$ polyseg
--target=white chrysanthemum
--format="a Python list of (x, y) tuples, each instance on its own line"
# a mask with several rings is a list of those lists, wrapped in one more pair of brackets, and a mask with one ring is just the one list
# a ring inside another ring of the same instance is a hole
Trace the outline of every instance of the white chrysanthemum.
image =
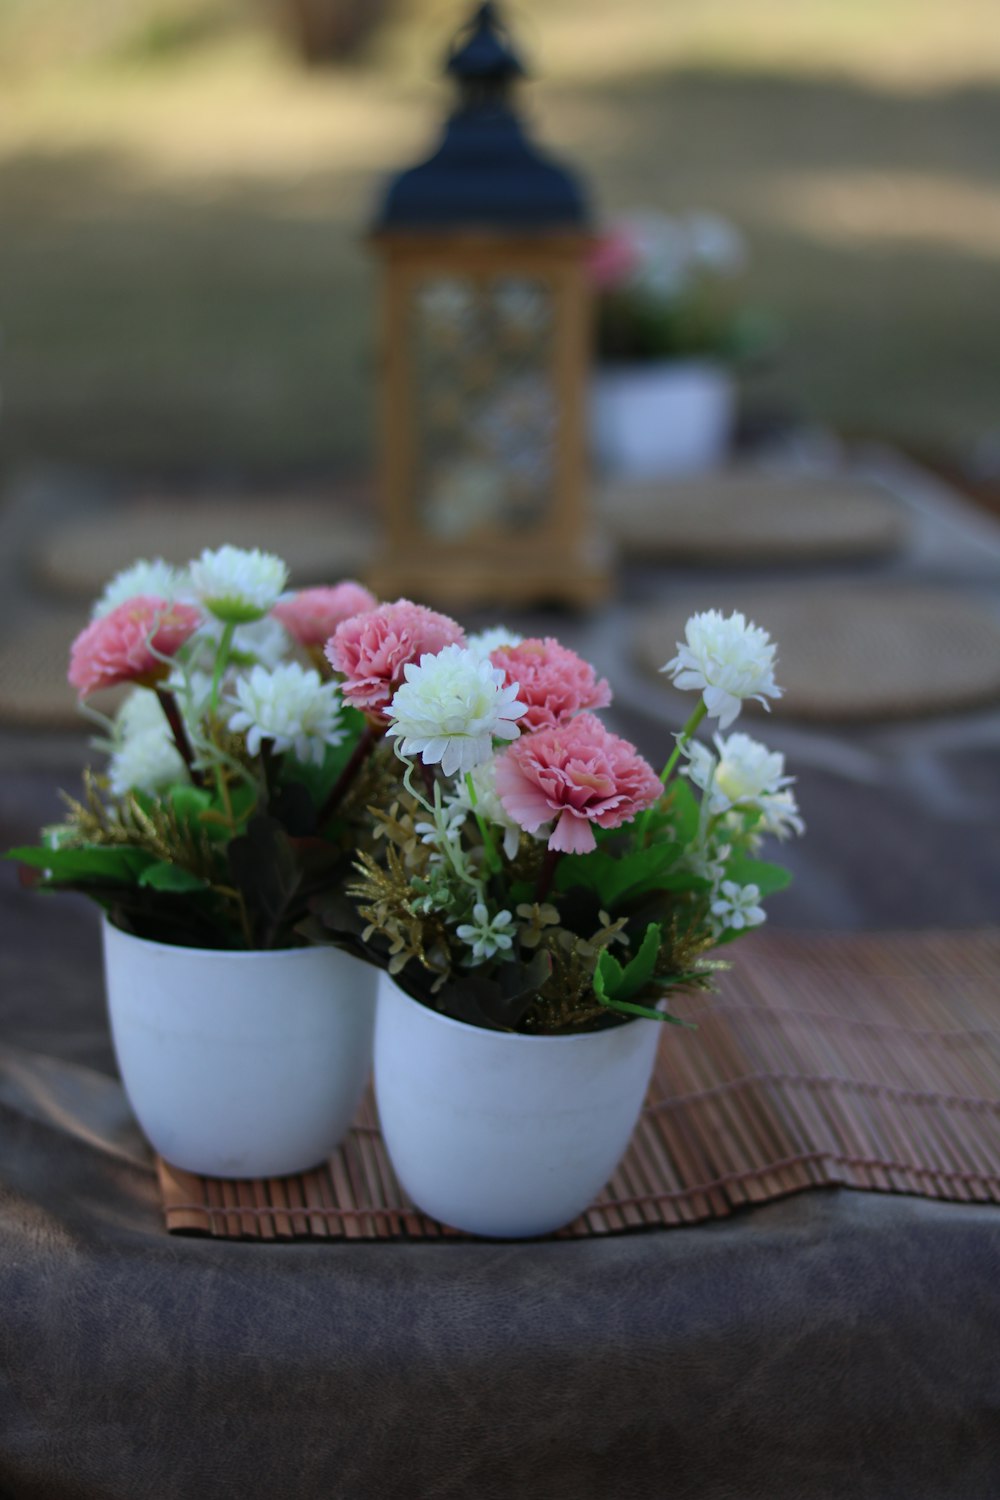
[(466, 647), (478, 658), (487, 659), (493, 651), (501, 647), (519, 645), (524, 638), (501, 625), (475, 634), (467, 638)]
[(92, 609), (92, 619), (103, 617), (124, 602), (139, 595), (174, 601), (182, 591), (185, 580), (181, 572), (160, 558), (152, 560), (139, 560), (113, 577), (107, 585)]
[[(513, 859), (518, 851), (521, 835), (521, 828), (507, 813), (496, 791), (495, 782), (495, 760), (491, 758), (475, 768), (471, 773), (475, 798), (475, 810), (487, 823), (503, 830), (503, 848), (507, 859)], [(473, 810), (473, 803), (465, 778), (455, 783), (454, 794), (446, 801), (446, 808), (459, 820), (458, 827)]]
[(392, 722), (386, 734), (397, 737), (397, 749), (404, 757), (419, 756), (426, 765), (439, 764), (446, 775), (467, 773), (492, 756), (494, 738), (513, 740), (520, 734), (515, 721), (526, 712), (526, 706), (517, 701), (517, 683), (504, 687), (504, 672), (455, 643), (434, 654), (424, 654), (418, 664), (408, 664), (403, 671), (406, 679), (393, 696), (387, 712)]
[(257, 549), (247, 550), (227, 545), (215, 550), (205, 549), (198, 560), (190, 564), (191, 585), (196, 598), (220, 620), (232, 624), (244, 624), (261, 619), (276, 603), (287, 583), (288, 569), (280, 558)]
[(708, 715), (719, 719), (719, 729), (726, 729), (737, 717), (744, 699), (753, 698), (768, 708), (766, 697), (781, 697), (781, 690), (775, 683), (773, 674), (776, 648), (766, 631), (747, 621), (740, 611), (725, 618), (719, 611), (710, 610), (691, 616), (685, 627), (686, 641), (677, 643), (677, 654), (660, 670), (670, 673), (675, 686), (683, 690), (701, 690)]
[(344, 737), (339, 692), (336, 683), (323, 683), (317, 671), (293, 662), (269, 670), (258, 665), (235, 682), (235, 697), (228, 701), (236, 706), (227, 725), (233, 733), (245, 733), (248, 753), (252, 756), (259, 754), (262, 740), (269, 740), (278, 754), (292, 749), (299, 761), (322, 763), (326, 746), (337, 745)]
[(724, 814), (735, 808), (742, 811), (757, 810), (762, 814), (757, 827), (760, 833), (771, 833), (782, 839), (792, 832), (803, 834), (804, 826), (793, 794), (788, 790), (794, 779), (784, 774), (785, 759), (781, 753), (770, 751), (764, 745), (745, 734), (737, 732), (727, 737), (713, 736), (718, 758), (698, 742), (689, 742), (683, 749), (690, 762), (683, 772), (707, 795), (711, 815)]
[(132, 692), (121, 706), (115, 721), (115, 743), (108, 764), (109, 787), (114, 795), (120, 797), (131, 791), (137, 791), (153, 795), (172, 783), (185, 779), (185, 766), (171, 734), (165, 715), (154, 693), (144, 689), (137, 689)]
[(791, 784), (793, 778), (784, 775), (784, 757), (781, 753), (769, 751), (766, 746), (743, 733), (738, 732), (726, 737), (717, 734), (713, 737), (718, 757), (697, 741), (688, 742), (683, 748), (689, 762), (683, 772), (703, 791), (708, 791), (710, 810), (714, 813), (723, 812), (735, 805), (756, 805), (764, 798), (774, 794)]
[(511, 911), (503, 910), (491, 919), (485, 902), (478, 902), (473, 906), (473, 923), (461, 924), (456, 929), (456, 935), (472, 949), (472, 961), (475, 965), (493, 957), (499, 952), (506, 952), (512, 948), (513, 936), (506, 930), (513, 922)]
[(713, 931), (716, 936), (729, 929), (740, 931), (758, 926), (766, 920), (766, 915), (760, 904), (760, 890), (756, 884), (741, 886), (730, 880), (723, 880), (720, 886), (718, 894), (711, 904), (710, 910), (713, 921)]

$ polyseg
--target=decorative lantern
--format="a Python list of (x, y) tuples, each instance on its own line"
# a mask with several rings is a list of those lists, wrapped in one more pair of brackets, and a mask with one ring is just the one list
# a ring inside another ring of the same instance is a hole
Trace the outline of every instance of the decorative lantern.
[(390, 181), (372, 236), (384, 268), (381, 350), (381, 474), (384, 549), (370, 580), (383, 597), (410, 594), (452, 606), (490, 601), (594, 604), (606, 594), (607, 576), (586, 517), (586, 392), (590, 307), (584, 259), (590, 240), (581, 190), (575, 178), (542, 155), (528, 140), (509, 100), (513, 84), (524, 72), (493, 4), (482, 4), (450, 50), (446, 71), (459, 85), (459, 101), (433, 157)]

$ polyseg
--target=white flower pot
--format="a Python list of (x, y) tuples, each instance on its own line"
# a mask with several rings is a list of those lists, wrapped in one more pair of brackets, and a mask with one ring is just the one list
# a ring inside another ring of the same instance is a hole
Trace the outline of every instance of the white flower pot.
[(115, 1051), (129, 1102), (152, 1146), (171, 1164), (199, 1174), (239, 1178), (282, 1175), (310, 1168), (328, 1156), (344, 1135), (358, 1107), (370, 1071), (377, 971), (335, 948), (320, 947), (262, 952), (233, 952), (171, 946), (130, 936), (104, 921), (105, 978)]
[(489, 1031), (447, 1018), (408, 997), (384, 975), (378, 990), (375, 1044), (375, 1085), (383, 1137), (400, 1182), (420, 1209), (449, 1225), (483, 1237), (516, 1238), (546, 1234), (570, 1222), (590, 1204), (620, 1162), (639, 1114), (651, 1074), (662, 1025), (639, 1019), (605, 1031), (573, 1036), (540, 1037)]
[(593, 378), (591, 412), (593, 445), (599, 465), (607, 474), (628, 477), (692, 474), (719, 466), (725, 459), (731, 439), (735, 410), (735, 385), (725, 366), (711, 361), (677, 360), (599, 369)]

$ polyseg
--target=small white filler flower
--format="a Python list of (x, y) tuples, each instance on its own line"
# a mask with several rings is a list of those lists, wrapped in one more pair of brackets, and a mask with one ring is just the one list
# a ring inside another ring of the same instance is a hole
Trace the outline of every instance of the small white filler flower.
[(114, 576), (107, 585), (92, 609), (92, 619), (105, 616), (122, 603), (137, 596), (160, 598), (173, 602), (182, 590), (185, 575), (161, 559), (151, 560), (140, 559)]
[(716, 936), (728, 929), (740, 931), (758, 926), (766, 920), (766, 914), (760, 904), (761, 894), (757, 884), (741, 886), (730, 880), (722, 880), (717, 897), (712, 901), (710, 911)]
[(527, 710), (517, 699), (518, 684), (504, 685), (504, 672), (455, 643), (434, 654), (424, 654), (418, 664), (408, 664), (404, 670), (405, 680), (394, 695), (387, 712), (392, 721), (386, 735), (397, 737), (397, 750), (403, 757), (419, 756), (426, 765), (440, 764), (445, 775), (465, 774), (493, 755), (493, 739), (514, 740), (520, 735), (516, 722)]
[(205, 549), (198, 560), (190, 565), (191, 585), (196, 598), (217, 618), (228, 624), (244, 624), (260, 619), (269, 612), (285, 588), (288, 576), (287, 566), (279, 557), (256, 550), (246, 550), (227, 545), (215, 550)]
[(228, 728), (235, 733), (245, 732), (248, 754), (258, 755), (263, 740), (270, 740), (278, 754), (292, 749), (300, 762), (322, 764), (326, 747), (338, 744), (343, 739), (339, 691), (336, 684), (323, 682), (317, 672), (292, 661), (270, 670), (258, 665), (235, 682), (235, 698), (228, 700), (236, 706), (228, 721)]
[(720, 729), (726, 729), (738, 716), (744, 699), (752, 698), (769, 708), (765, 699), (781, 697), (781, 690), (774, 682), (775, 647), (766, 631), (747, 621), (739, 611), (726, 618), (719, 611), (711, 610), (691, 616), (685, 627), (686, 641), (677, 643), (677, 655), (660, 669), (670, 674), (675, 686), (683, 690), (701, 690), (707, 715), (718, 718)]
[(514, 922), (510, 911), (502, 910), (491, 919), (485, 902), (478, 902), (474, 905), (472, 923), (461, 924), (456, 929), (456, 935), (472, 949), (473, 965), (492, 958), (499, 952), (506, 952), (512, 948), (513, 936), (505, 930)]

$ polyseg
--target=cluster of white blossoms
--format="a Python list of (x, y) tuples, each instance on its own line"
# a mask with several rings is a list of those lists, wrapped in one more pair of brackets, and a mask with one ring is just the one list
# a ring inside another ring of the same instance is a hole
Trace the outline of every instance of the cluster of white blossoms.
[(273, 607), (286, 587), (289, 572), (284, 562), (275, 555), (226, 545), (215, 550), (205, 549), (197, 561), (190, 565), (191, 590), (195, 598), (218, 619), (227, 624), (239, 625), (262, 619)]
[(344, 736), (339, 689), (334, 682), (323, 683), (317, 671), (292, 662), (269, 669), (259, 665), (236, 681), (234, 696), (228, 700), (235, 707), (227, 722), (232, 733), (245, 733), (247, 753), (252, 756), (259, 755), (263, 741), (269, 741), (277, 754), (292, 750), (300, 762), (322, 764), (326, 747), (338, 745)]
[(395, 693), (387, 711), (391, 723), (386, 733), (397, 738), (399, 753), (405, 757), (419, 756), (425, 765), (440, 764), (444, 775), (463, 775), (493, 757), (493, 739), (514, 740), (520, 732), (515, 721), (526, 712), (526, 706), (517, 701), (517, 683), (504, 687), (505, 673), (467, 648), (451, 643), (436, 654), (423, 654), (418, 664), (409, 663), (404, 670), (405, 680)]
[(122, 797), (133, 791), (153, 795), (170, 784), (183, 779), (185, 768), (156, 695), (144, 689), (137, 689), (126, 698), (115, 719), (114, 746), (108, 763), (108, 778), (110, 789), (115, 796)]
[(753, 698), (768, 709), (767, 698), (781, 697), (781, 690), (774, 681), (775, 648), (766, 631), (747, 621), (742, 613), (735, 612), (727, 618), (715, 609), (691, 616), (686, 625), (685, 642), (677, 642), (677, 654), (660, 669), (670, 674), (676, 688), (701, 691), (707, 715), (718, 719), (720, 729), (727, 729), (738, 716), (744, 699)]
[(172, 602), (182, 597), (187, 581), (184, 573), (159, 558), (152, 560), (139, 560), (112, 578), (92, 608), (92, 619), (102, 618), (127, 600), (140, 596), (159, 598)]
[(472, 949), (473, 964), (477, 964), (492, 958), (499, 952), (508, 952), (513, 946), (513, 934), (507, 930), (513, 923), (513, 917), (510, 911), (502, 910), (491, 918), (485, 902), (478, 902), (473, 906), (473, 922), (459, 925), (456, 929), (457, 936)]
[(784, 774), (785, 762), (783, 753), (773, 751), (744, 733), (737, 732), (726, 737), (714, 735), (715, 755), (701, 742), (690, 741), (683, 747), (689, 763), (683, 771), (705, 795), (710, 815), (717, 816), (736, 811), (758, 811), (760, 815), (759, 830), (785, 839), (790, 832), (803, 833), (804, 827), (793, 792), (788, 790), (795, 779)]

